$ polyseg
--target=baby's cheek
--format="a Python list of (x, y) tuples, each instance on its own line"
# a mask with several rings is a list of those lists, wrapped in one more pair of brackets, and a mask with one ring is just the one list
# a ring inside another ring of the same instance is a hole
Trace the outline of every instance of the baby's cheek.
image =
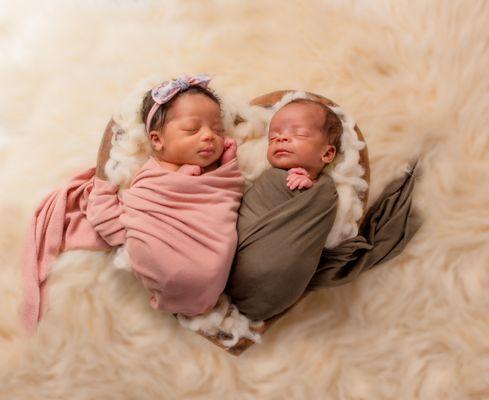
[(271, 147), (269, 147), (267, 151), (267, 159), (270, 164), (274, 165), (275, 159), (275, 157), (273, 155), (274, 149)]
[(216, 141), (216, 148), (218, 152), (218, 153), (222, 154), (222, 153), (224, 150), (224, 138), (220, 137)]
[(296, 146), (296, 154), (299, 159), (307, 162), (317, 158), (320, 153), (319, 146), (318, 146), (314, 143), (302, 143)]

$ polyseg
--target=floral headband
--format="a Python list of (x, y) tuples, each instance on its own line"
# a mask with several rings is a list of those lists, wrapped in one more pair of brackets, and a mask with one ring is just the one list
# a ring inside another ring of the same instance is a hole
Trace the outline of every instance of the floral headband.
[(155, 113), (161, 105), (169, 101), (178, 93), (186, 90), (191, 86), (199, 86), (205, 89), (212, 78), (204, 74), (198, 74), (200, 75), (190, 76), (184, 75), (170, 81), (166, 81), (151, 90), (152, 99), (155, 101), (147, 117), (146, 122), (146, 132), (149, 134), (150, 125)]

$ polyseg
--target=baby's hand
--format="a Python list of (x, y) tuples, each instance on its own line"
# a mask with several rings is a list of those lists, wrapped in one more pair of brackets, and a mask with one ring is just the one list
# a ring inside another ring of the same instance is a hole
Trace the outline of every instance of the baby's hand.
[(307, 189), (312, 187), (313, 183), (309, 176), (308, 172), (303, 168), (291, 168), (288, 172), (287, 181), (287, 185), (290, 190), (299, 189)]
[(178, 172), (186, 175), (197, 176), (201, 175), (203, 172), (203, 168), (197, 165), (185, 164), (184, 164), (176, 171)]
[(221, 165), (226, 163), (236, 157), (237, 149), (237, 145), (235, 140), (225, 136), (224, 141), (224, 150), (221, 156)]

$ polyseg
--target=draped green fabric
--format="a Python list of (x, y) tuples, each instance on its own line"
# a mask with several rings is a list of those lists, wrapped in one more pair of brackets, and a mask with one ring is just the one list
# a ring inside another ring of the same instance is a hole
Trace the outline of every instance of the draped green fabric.
[(359, 230), (360, 234), (353, 238), (344, 241), (334, 249), (323, 249), (318, 267), (308, 286), (307, 290), (314, 290), (324, 287), (340, 285), (351, 281), (361, 273), (375, 266), (382, 264), (400, 254), (420, 227), (422, 222), (419, 214), (412, 205), (412, 198), (415, 182), (419, 175), (419, 167), (415, 166), (403, 176), (389, 183), (368, 211)]
[(365, 217), (358, 236), (344, 241), (333, 249), (325, 249), (324, 244), (335, 220), (338, 198), (334, 182), (329, 175), (323, 173), (310, 189), (291, 191), (286, 185), (287, 170), (272, 168), (264, 172), (245, 193), (239, 210), (238, 229), (238, 248), (225, 290), (241, 313), (254, 320), (268, 319), (292, 306), (307, 291), (347, 283), (363, 272), (396, 256), (403, 250), (421, 224), (419, 216), (412, 206), (412, 194), (417, 173), (415, 169), (400, 178), (389, 183)]

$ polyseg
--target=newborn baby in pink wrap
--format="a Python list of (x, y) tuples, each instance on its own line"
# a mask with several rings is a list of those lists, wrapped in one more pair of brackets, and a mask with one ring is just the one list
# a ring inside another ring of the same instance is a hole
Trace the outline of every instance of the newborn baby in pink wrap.
[[(219, 101), (211, 92), (201, 86), (195, 85), (177, 93), (168, 101), (168, 90), (164, 87), (147, 94), (143, 104), (142, 115), (154, 153), (133, 178), (129, 189), (125, 190), (120, 202), (117, 195), (117, 187), (95, 176), (94, 186), (88, 201), (87, 218), (99, 234), (111, 245), (125, 244), (135, 274), (151, 293), (150, 305), (154, 308), (192, 316), (208, 312), (216, 303), (225, 286), (237, 243), (236, 220), (244, 183), (244, 179), (239, 170), (236, 157), (236, 142), (223, 136)], [(164, 97), (162, 106), (155, 102)]]
[(34, 328), (46, 308), (45, 282), (49, 272), (49, 265), (61, 251), (76, 249), (106, 250), (124, 244), (134, 273), (151, 294), (150, 303), (153, 308), (193, 316), (208, 312), (216, 303), (225, 286), (237, 244), (236, 221), (244, 186), (244, 179), (238, 167), (235, 141), (224, 137), (219, 99), (206, 87), (210, 79), (204, 75), (190, 77), (185, 76), (163, 84), (147, 93), (143, 101), (141, 113), (152, 148), (152, 155), (135, 175), (129, 188), (118, 194), (117, 186), (95, 175), (95, 167), (72, 179), (69, 185), (46, 198), (36, 212), (27, 239), (24, 257), (24, 274), (27, 290), (24, 319), (28, 328)]

